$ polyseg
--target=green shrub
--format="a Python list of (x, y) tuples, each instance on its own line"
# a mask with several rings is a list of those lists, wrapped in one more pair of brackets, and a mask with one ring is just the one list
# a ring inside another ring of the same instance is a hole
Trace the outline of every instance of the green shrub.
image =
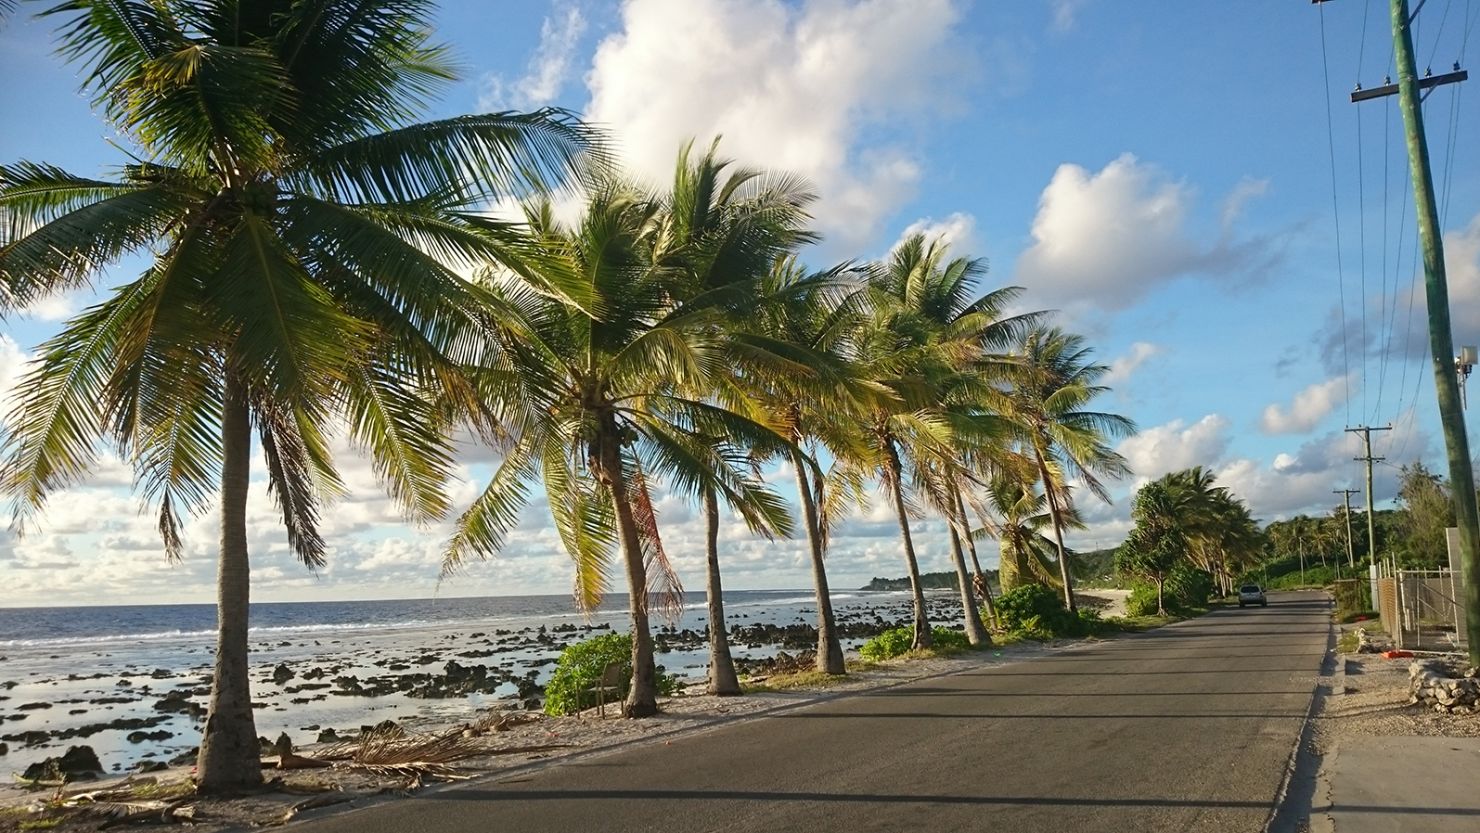
[(1107, 627), (1094, 610), (1081, 610), (1073, 614), (1065, 608), (1057, 591), (1039, 584), (1030, 584), (1015, 589), (1003, 595), (997, 602), (999, 621), (1002, 627), (1020, 638), (1039, 640), (1068, 637), (1082, 637), (1103, 632)]
[(1152, 584), (1146, 583), (1138, 583), (1133, 585), (1130, 593), (1126, 600), (1127, 615), (1133, 617), (1157, 615), (1158, 611), (1156, 587)]
[[(913, 643), (913, 628), (907, 626), (886, 630), (863, 644), (859, 650), (864, 659), (875, 662), (903, 655), (910, 651)], [(962, 632), (937, 626), (932, 628), (933, 647), (937, 649), (955, 650), (970, 648), (969, 638)]]
[(1082, 622), (1064, 607), (1060, 594), (1051, 588), (1035, 583), (1016, 588), (1002, 595), (997, 603), (1001, 626), (1010, 632), (1020, 633), (1031, 638), (1030, 633), (1047, 634), (1047, 638), (1058, 636), (1078, 636), (1084, 633)]
[(933, 647), (937, 649), (958, 650), (965, 650), (971, 647), (969, 639), (966, 634), (962, 631), (937, 626), (932, 628)]
[(1164, 591), (1168, 608), (1181, 611), (1193, 608), (1205, 607), (1214, 589), (1214, 582), (1211, 574), (1184, 562), (1177, 565), (1171, 572), (1166, 581)]
[(913, 640), (913, 630), (909, 627), (900, 627), (887, 630), (868, 640), (859, 649), (864, 659), (875, 662), (902, 655), (910, 650)]
[[(550, 715), (569, 715), (597, 705), (597, 694), (593, 689), (600, 681), (603, 670), (609, 663), (619, 663), (622, 668), (621, 680), (617, 691), (609, 691), (604, 695), (606, 702), (617, 702), (626, 697), (630, 686), (632, 641), (629, 634), (611, 633), (569, 645), (561, 652), (552, 677), (545, 690), (544, 712)], [(681, 686), (679, 679), (666, 673), (662, 666), (657, 666), (656, 685), (659, 694), (668, 696), (676, 693)]]

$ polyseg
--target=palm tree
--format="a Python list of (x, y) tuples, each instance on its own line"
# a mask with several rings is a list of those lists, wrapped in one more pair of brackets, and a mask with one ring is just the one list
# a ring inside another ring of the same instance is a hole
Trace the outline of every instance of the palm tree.
[[(700, 291), (693, 286), (691, 270), (680, 267), (686, 254), (668, 224), (669, 207), (618, 182), (593, 187), (580, 225), (567, 230), (554, 221), (548, 202), (532, 205), (526, 212), (533, 243), (546, 252), (532, 272), (582, 280), (587, 307), (501, 279), (495, 291), (506, 305), (524, 310), (527, 328), (508, 344), (509, 363), (482, 369), (488, 405), (510, 429), (502, 461), (485, 489), (461, 517), (444, 556), (449, 570), (469, 556), (496, 555), (526, 498), (526, 481), (541, 478), (556, 527), (576, 566), (576, 595), (579, 606), (591, 610), (605, 591), (613, 547), (619, 549), (627, 581), (633, 634), (632, 681), (623, 714), (636, 718), (656, 713), (655, 672), (649, 622), (649, 598), (655, 590), (674, 600), (679, 586), (664, 552), (650, 493), (650, 478), (658, 478), (679, 494), (695, 498), (711, 491), (734, 507), (751, 529), (767, 534), (789, 534), (791, 521), (783, 501), (761, 483), (750, 467), (749, 450), (785, 444), (773, 429), (711, 399), (731, 352), (721, 325), (756, 300), (754, 276), (747, 273)], [(742, 200), (756, 211), (770, 211), (796, 197), (793, 193), (761, 186)]]
[(819, 272), (808, 273), (791, 257), (777, 260), (767, 277), (761, 293), (765, 303), (734, 332), (740, 344), (751, 338), (769, 354), (790, 352), (797, 358), (791, 367), (775, 366), (772, 372), (749, 372), (738, 381), (749, 396), (762, 404), (790, 444), (785, 453), (794, 474), (803, 524), (806, 531), (817, 609), (816, 670), (836, 676), (847, 672), (837, 629), (827, 577), (825, 560), (830, 522), (829, 505), (838, 502), (803, 449), (808, 445), (847, 452), (849, 444), (857, 440), (851, 424), (864, 392), (859, 391), (847, 359), (852, 337), (863, 316), (864, 293), (847, 281), (856, 274), (849, 263)]
[(931, 462), (953, 459), (959, 442), (986, 446), (1004, 433), (998, 417), (982, 411), (978, 403), (988, 394), (989, 380), (975, 371), (987, 348), (1006, 343), (1029, 318), (1005, 318), (1001, 310), (1019, 291), (1011, 287), (973, 298), (974, 284), (987, 268), (981, 259), (949, 258), (946, 244), (917, 234), (899, 245), (887, 260), (872, 271), (869, 282), (870, 314), (857, 335), (854, 357), (860, 376), (891, 395), (874, 399), (860, 428), (862, 441), (838, 462), (855, 474), (877, 479), (893, 504), (900, 529), (902, 547), (912, 588), (914, 648), (929, 647), (931, 638), (909, 519), (915, 511), (906, 481), (922, 485), (931, 481)]
[(1068, 554), (1063, 542), (1063, 532), (1072, 502), (1067, 480), (1070, 476), (1086, 486), (1096, 496), (1109, 503), (1110, 499), (1100, 477), (1121, 478), (1130, 473), (1124, 459), (1110, 448), (1106, 441), (1127, 436), (1135, 431), (1134, 423), (1121, 415), (1085, 410), (1092, 400), (1109, 389), (1097, 384), (1110, 368), (1090, 362), (1090, 352), (1082, 337), (1054, 328), (1038, 328), (1027, 334), (1020, 347), (1021, 367), (1013, 374), (1006, 407), (1021, 431), (1027, 451), (1036, 464), (1052, 521), (1065, 606), (1076, 611)]
[[(985, 532), (997, 538), (1000, 545), (999, 580), (1003, 593), (1025, 584), (1037, 583), (1056, 588), (1061, 580), (1053, 563), (1056, 553), (1054, 541), (1042, 532), (1052, 524), (1045, 497), (1018, 478), (1003, 476), (992, 480), (985, 491), (984, 503), (990, 518), (984, 528)], [(1077, 526), (1077, 515), (1067, 518)]]
[[(1188, 555), (1194, 565), (1212, 575), (1221, 593), (1231, 592), (1234, 569), (1249, 565), (1256, 559), (1262, 546), (1262, 536), (1246, 505), (1226, 488), (1215, 485), (1215, 474), (1201, 465), (1169, 474), (1162, 478), (1184, 517), (1180, 521), (1185, 533)], [(1323, 531), (1330, 527), (1314, 519), (1310, 525)]]
[(452, 463), (441, 412), (423, 392), (433, 388), (447, 401), (473, 394), (458, 368), (476, 357), (477, 334), (494, 325), (477, 288), (460, 278), (447, 261), (509, 257), (508, 249), (475, 234), (460, 215), (501, 191), (546, 185), (575, 171), (593, 135), (560, 112), (468, 116), (421, 124), (408, 122), (452, 74), (444, 48), (428, 42), (429, 3), (405, 2), (371, 12), (356, 2), (73, 1), (45, 12), (61, 19), (61, 51), (86, 68), (86, 89), (137, 155), (112, 180), (93, 179), (30, 161), (0, 167), (0, 287), (10, 308), (83, 285), (126, 255), (145, 252), (150, 265), (48, 341), (23, 383), (11, 418), (0, 485), (14, 500), (16, 526), (23, 527), (54, 491), (86, 478), (100, 438), (109, 437), (135, 468), (144, 497), (156, 509), (166, 555), (183, 557), (182, 516), (202, 511), (219, 488), (218, 648), (197, 774), (202, 791), (231, 792), (261, 783), (248, 675), (248, 557), (245, 513), (253, 432), (260, 442), (291, 549), (310, 568), (323, 563), (326, 547), (318, 532), (319, 506), (342, 490), (325, 438), (330, 425), (347, 419), (351, 437), (371, 452), (383, 481), (415, 522), (437, 519), (448, 506), (442, 487)]
[[(759, 171), (740, 168), (717, 157), (717, 138), (703, 156), (693, 156), (691, 143), (681, 148), (673, 186), (663, 218), (661, 245), (670, 253), (660, 266), (681, 274), (687, 297), (730, 292), (737, 285), (767, 289), (763, 283), (777, 261), (816, 237), (804, 229), (805, 209), (813, 195), (798, 181), (768, 176)], [(732, 354), (724, 366), (734, 370), (733, 375), (715, 374), (713, 398), (763, 422), (768, 416), (751, 396), (747, 379), (755, 376), (798, 375), (798, 362), (754, 343), (746, 331), (756, 306), (752, 299), (741, 298), (742, 303), (727, 305), (730, 320), (716, 322), (718, 343)], [(718, 548), (719, 506), (714, 489), (705, 489), (702, 498), (706, 527), (706, 582), (710, 648), (709, 694), (736, 695), (741, 693), (727, 639)], [(785, 452), (784, 445), (751, 450), (758, 457)], [(804, 365), (800, 375), (810, 375)]]

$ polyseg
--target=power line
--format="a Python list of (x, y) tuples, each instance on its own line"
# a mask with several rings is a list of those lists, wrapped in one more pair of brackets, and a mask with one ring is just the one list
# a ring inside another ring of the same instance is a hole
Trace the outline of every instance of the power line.
[(1319, 3), (1319, 13), (1326, 114), (1328, 133), (1328, 154), (1330, 163), (1333, 215), (1335, 227), (1337, 270), (1340, 310), (1340, 322), (1342, 346), (1345, 422), (1350, 425), (1350, 369), (1344, 285), (1344, 270), (1342, 254), (1339, 203), (1337, 185), (1337, 172), (1334, 147), (1334, 132), (1327, 42), (1324, 21), (1324, 3)]

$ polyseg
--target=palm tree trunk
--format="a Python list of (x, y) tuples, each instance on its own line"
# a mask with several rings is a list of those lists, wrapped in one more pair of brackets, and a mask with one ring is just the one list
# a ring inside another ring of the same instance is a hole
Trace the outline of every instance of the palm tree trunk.
[(632, 677), (629, 692), (623, 707), (623, 716), (631, 718), (651, 716), (657, 714), (656, 693), (656, 673), (648, 613), (647, 577), (641, 538), (633, 512), (627, 485), (621, 462), (620, 432), (613, 418), (607, 416), (602, 421), (597, 454), (601, 480), (610, 491), (627, 575), (632, 625)]
[(709, 624), (710, 661), (708, 693), (721, 696), (733, 696), (741, 693), (727, 638), (718, 552), (719, 511), (717, 499), (712, 489), (706, 489), (703, 498), (706, 526), (707, 584), (707, 601)]
[(1047, 467), (1043, 451), (1035, 444), (1034, 448), (1035, 456), (1041, 478), (1044, 484), (1046, 496), (1054, 529), (1060, 571), (1066, 608), (1071, 612), (1078, 612), (1074, 599), (1072, 579), (1069, 568), (1066, 550), (1063, 541), (1062, 520), (1051, 476)]
[(917, 560), (910, 531), (908, 517), (902, 490), (902, 468), (898, 454), (891, 442), (886, 447), (887, 461), (886, 476), (888, 480), (887, 486), (891, 492), (895, 505), (911, 587), (913, 603), (913, 632), (912, 649), (927, 648), (934, 644), (927, 615)]
[(950, 548), (958, 579), (959, 588), (963, 607), (963, 620), (966, 634), (971, 645), (990, 644), (990, 638), (983, 625), (975, 604), (975, 596), (965, 560), (959, 536), (954, 525), (949, 525)]
[(246, 507), (250, 471), (251, 431), (246, 391), (234, 373), (227, 373), (222, 421), (223, 452), (217, 613), (218, 639), (210, 704), (198, 758), (199, 791), (209, 794), (232, 794), (258, 787), (262, 782), (259, 748), (251, 702), (248, 643), (250, 574), (246, 527)]
[(974, 540), (970, 533), (969, 519), (966, 512), (964, 502), (958, 489), (955, 494), (957, 518), (963, 530), (962, 534), (967, 546), (974, 571), (974, 587), (983, 600), (989, 618), (993, 627), (999, 627), (998, 618), (988, 579), (980, 564)]
[(798, 492), (809, 542), (813, 578), (818, 608), (818, 635), (816, 669), (820, 672), (833, 675), (846, 674), (844, 657), (837, 631), (825, 567), (823, 539), (814, 495), (809, 485), (801, 452), (793, 449), (792, 462), (796, 473)]

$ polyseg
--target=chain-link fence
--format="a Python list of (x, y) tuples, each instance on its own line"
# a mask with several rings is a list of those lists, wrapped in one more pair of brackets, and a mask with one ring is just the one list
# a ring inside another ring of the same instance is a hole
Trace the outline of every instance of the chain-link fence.
[(1452, 570), (1397, 570), (1390, 564), (1380, 564), (1373, 567), (1372, 592), (1384, 628), (1392, 638), (1396, 647), (1407, 650), (1446, 652), (1465, 650), (1466, 642), (1463, 608), (1460, 603), (1463, 593), (1463, 586), (1458, 573)]

